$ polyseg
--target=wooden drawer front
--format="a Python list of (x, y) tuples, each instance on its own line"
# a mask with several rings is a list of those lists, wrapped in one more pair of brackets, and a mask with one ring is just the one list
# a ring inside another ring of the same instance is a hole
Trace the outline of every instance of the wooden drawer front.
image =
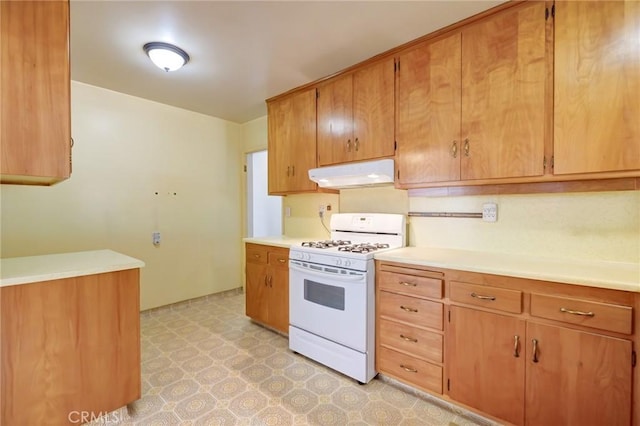
[(265, 247), (252, 245), (246, 245), (246, 262), (249, 263), (263, 264), (267, 264), (268, 260), (268, 251)]
[(443, 363), (443, 336), (440, 334), (398, 323), (383, 319), (379, 319), (379, 332), (380, 344), (389, 347), (406, 352), (417, 357), (440, 363)]
[(512, 290), (494, 287), (456, 282), (452, 282), (450, 288), (450, 297), (451, 301), (489, 308), (502, 311), (518, 314), (522, 312), (522, 292), (517, 290)]
[(439, 330), (443, 330), (443, 304), (422, 299), (381, 291), (379, 294), (379, 301), (380, 315), (409, 323), (415, 325), (433, 328)]
[(441, 299), (443, 296), (443, 280), (434, 278), (400, 274), (394, 273), (383, 272), (379, 274), (379, 289), (394, 292), (401, 292), (411, 295), (418, 296)]
[(628, 334), (632, 334), (632, 307), (554, 296), (535, 294), (531, 294), (531, 315), (537, 317), (561, 321), (593, 328)]
[(442, 367), (418, 359), (380, 346), (377, 355), (377, 365), (380, 372), (389, 374), (415, 386), (438, 393), (442, 393)]
[(284, 267), (288, 268), (288, 250), (279, 250), (275, 252), (269, 252), (268, 256), (268, 260), (269, 264), (278, 267)]

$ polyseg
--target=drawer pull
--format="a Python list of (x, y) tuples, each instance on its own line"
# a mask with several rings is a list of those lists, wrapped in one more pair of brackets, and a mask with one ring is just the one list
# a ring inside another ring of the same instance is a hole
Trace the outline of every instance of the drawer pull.
[(277, 260), (281, 263), (285, 263), (286, 261), (286, 259), (279, 259)]
[(572, 310), (564, 308), (560, 308), (560, 312), (567, 313), (569, 314), (582, 316), (593, 317), (595, 316), (595, 313), (590, 311), (591, 312), (587, 312)]
[(402, 334), (400, 334), (400, 338), (401, 338), (406, 341), (411, 341), (409, 342), (417, 343), (418, 341), (418, 339), (413, 338), (406, 336)]
[(415, 283), (404, 282), (400, 282), (398, 283), (404, 286), (408, 286), (415, 287), (418, 285)]
[(400, 367), (404, 370), (408, 372), (417, 373), (418, 371), (417, 369), (401, 364)]
[(408, 312), (417, 313), (418, 311), (417, 309), (403, 306), (402, 304), (400, 307), (400, 308), (405, 311)]
[(516, 335), (514, 337), (514, 357), (518, 358), (519, 357), (520, 347), (519, 341), (519, 337), (520, 336)]
[(532, 339), (533, 348), (532, 349), (532, 360), (534, 363), (538, 363), (539, 362), (538, 357), (538, 340), (536, 339)]
[(255, 259), (256, 258), (260, 258), (261, 257), (260, 254), (254, 254)]
[(496, 300), (496, 298), (495, 296), (491, 296), (481, 295), (474, 292), (472, 292), (471, 295), (471, 297), (476, 298), (482, 300), (488, 300), (492, 301)]

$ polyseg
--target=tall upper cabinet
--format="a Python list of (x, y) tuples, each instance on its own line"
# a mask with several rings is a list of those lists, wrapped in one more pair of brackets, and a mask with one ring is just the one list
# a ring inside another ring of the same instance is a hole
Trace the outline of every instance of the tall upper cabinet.
[(299, 192), (311, 192), (317, 190), (317, 185), (308, 178), (308, 170), (316, 166), (316, 89), (307, 90), (269, 101), (267, 105), (268, 115), (268, 180), (269, 194), (284, 194)]
[(451, 34), (428, 41), (399, 55), (397, 140), (398, 184), (404, 186), (435, 182), (540, 176), (544, 174), (545, 123), (547, 68), (545, 2), (527, 2), (496, 13)]
[(632, 0), (614, 2), (608, 1), (560, 1), (555, 3), (555, 47), (554, 98), (554, 174), (565, 174), (640, 170), (640, 35), (640, 2)]
[(70, 80), (69, 55), (69, 1), (0, 1), (0, 110), (0, 134), (2, 183), (49, 185), (68, 178), (71, 172)]
[(392, 156), (395, 152), (394, 147), (394, 75), (395, 65), (393, 57), (388, 58), (359, 69), (355, 72), (338, 77), (318, 87), (317, 121), (318, 125), (318, 162), (320, 166)]

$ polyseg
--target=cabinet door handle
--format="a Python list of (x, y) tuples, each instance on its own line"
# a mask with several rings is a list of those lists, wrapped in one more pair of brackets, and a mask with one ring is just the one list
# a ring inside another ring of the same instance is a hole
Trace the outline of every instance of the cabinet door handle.
[(514, 357), (518, 358), (519, 356), (520, 348), (519, 337), (520, 336), (516, 335), (514, 337)]
[(469, 157), (470, 151), (470, 143), (468, 138), (466, 138), (464, 142), (464, 155), (467, 157)]
[(357, 138), (355, 138), (355, 143), (354, 145), (356, 153), (359, 149), (359, 139)]
[(270, 289), (271, 288), (273, 287), (272, 284), (272, 276), (269, 276), (268, 281)]
[(560, 312), (567, 313), (569, 314), (582, 316), (593, 317), (595, 316), (595, 313), (590, 311), (588, 312), (572, 310), (562, 307), (561, 306), (560, 311)]
[(416, 287), (417, 285), (416, 283), (412, 283), (401, 281), (403, 282), (399, 282), (400, 285), (407, 286)]
[(347, 152), (351, 152), (351, 139), (348, 139), (347, 142)]
[(408, 372), (417, 373), (418, 371), (417, 369), (407, 366), (400, 364), (400, 367), (404, 370)]
[(399, 337), (406, 341), (412, 342), (415, 343), (419, 342), (418, 341), (418, 339), (417, 339), (400, 334)]
[(496, 300), (496, 297), (492, 296), (481, 295), (474, 292), (472, 292), (471, 295), (471, 297), (476, 298), (482, 300), (488, 300), (492, 301)]
[(532, 339), (533, 348), (532, 349), (532, 360), (534, 363), (538, 363), (539, 362), (538, 357), (538, 340), (536, 339)]
[(265, 275), (264, 280), (265, 287), (266, 286), (268, 286), (268, 276)]
[(287, 166), (287, 177), (291, 176), (290, 175), (290, 166)]
[(458, 148), (456, 139), (452, 142), (451, 153), (452, 157), (455, 158), (457, 157)]
[(414, 308), (406, 307), (402, 305), (401, 304), (400, 308), (405, 311), (407, 312), (411, 312), (416, 313), (418, 312), (418, 310)]

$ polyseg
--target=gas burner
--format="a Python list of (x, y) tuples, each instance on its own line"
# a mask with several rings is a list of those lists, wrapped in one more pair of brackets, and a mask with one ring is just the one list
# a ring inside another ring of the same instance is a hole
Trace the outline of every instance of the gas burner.
[(327, 240), (323, 241), (302, 242), (302, 247), (306, 247), (324, 249), (335, 247), (339, 247), (349, 245), (351, 244), (351, 241), (339, 240)]
[(347, 245), (338, 247), (338, 251), (343, 251), (355, 253), (366, 253), (374, 251), (381, 249), (389, 248), (389, 244), (381, 243), (360, 243), (362, 244)]

